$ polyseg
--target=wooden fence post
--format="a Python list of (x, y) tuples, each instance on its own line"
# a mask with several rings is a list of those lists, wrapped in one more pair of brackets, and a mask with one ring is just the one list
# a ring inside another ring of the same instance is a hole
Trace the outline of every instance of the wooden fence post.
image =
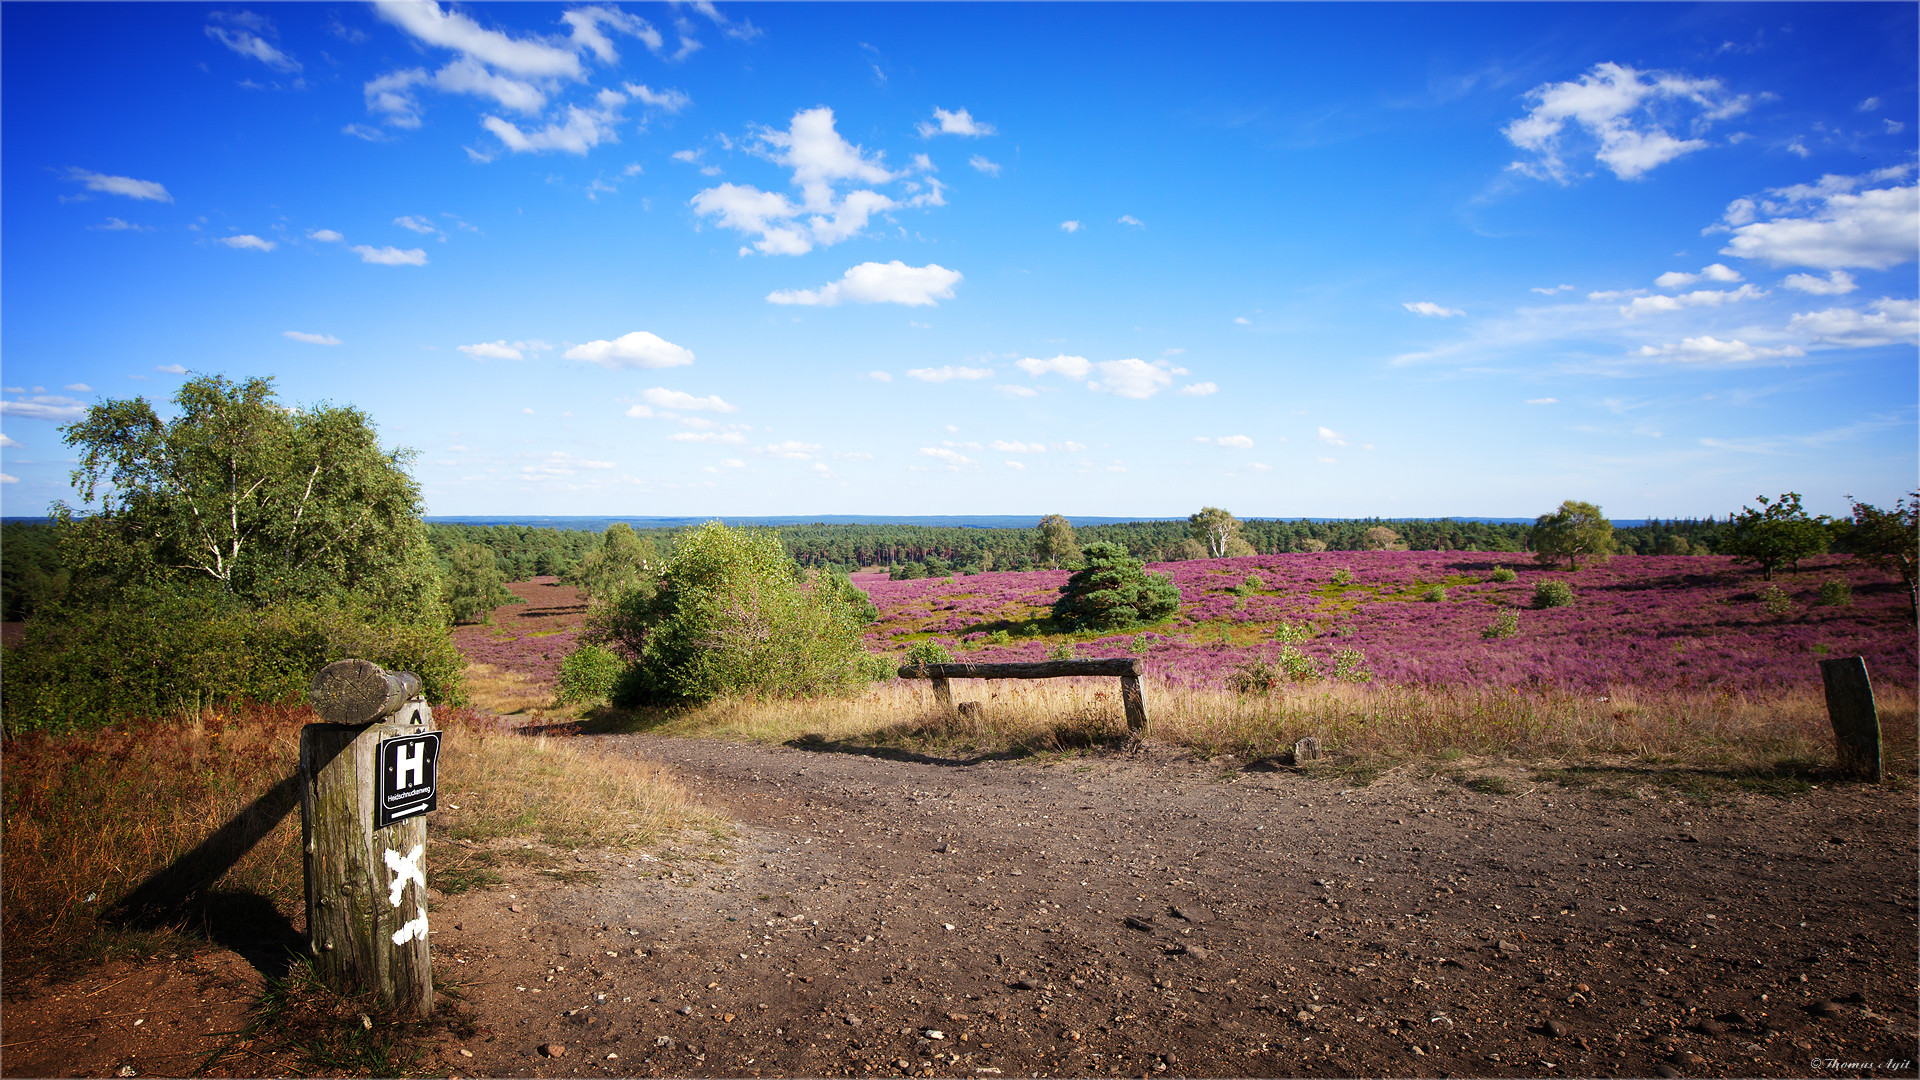
[(309, 694), (317, 713), (331, 722), (306, 725), (299, 745), (307, 926), (316, 971), (327, 985), (345, 994), (371, 993), (378, 1003), (420, 1018), (432, 1013), (434, 997), (425, 899), (425, 814), (435, 808), (434, 777), (440, 737), (414, 674), (386, 672), (366, 661), (337, 662), (318, 673)]
[(1843, 774), (1877, 783), (1883, 779), (1881, 735), (1873, 693), (1863, 657), (1855, 656), (1820, 661), (1826, 701), (1836, 740), (1836, 758), (1839, 769)]

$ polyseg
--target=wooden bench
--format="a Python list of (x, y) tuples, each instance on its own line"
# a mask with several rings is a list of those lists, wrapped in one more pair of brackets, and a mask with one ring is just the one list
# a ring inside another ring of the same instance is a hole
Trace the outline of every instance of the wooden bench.
[(921, 678), (930, 679), (938, 706), (950, 714), (954, 712), (950, 679), (1032, 679), (1099, 676), (1118, 677), (1129, 731), (1137, 734), (1145, 729), (1147, 720), (1140, 680), (1144, 665), (1139, 659), (1117, 658), (1113, 659), (1085, 659), (1019, 663), (942, 663), (906, 666), (899, 669), (899, 677), (909, 679)]

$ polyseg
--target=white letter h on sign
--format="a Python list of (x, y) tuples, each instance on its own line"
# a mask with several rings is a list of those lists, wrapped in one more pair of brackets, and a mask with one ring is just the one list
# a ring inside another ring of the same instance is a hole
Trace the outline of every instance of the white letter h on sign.
[(422, 777), (424, 766), (422, 758), (422, 742), (412, 742), (396, 748), (395, 761), (396, 768), (395, 789), (402, 790), (418, 786), (423, 782)]

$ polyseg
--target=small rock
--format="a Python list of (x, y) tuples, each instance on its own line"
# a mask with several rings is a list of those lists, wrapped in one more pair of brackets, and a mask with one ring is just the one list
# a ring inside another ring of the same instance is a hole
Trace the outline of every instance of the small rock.
[(1204, 961), (1208, 959), (1210, 955), (1209, 951), (1202, 946), (1189, 943), (1180, 947), (1179, 952), (1196, 960)]
[(933, 849), (934, 852), (940, 854), (946, 854), (950, 852), (950, 844), (943, 843), (935, 846)]
[(1657, 1063), (1654, 1072), (1665, 1080), (1673, 1080), (1681, 1075), (1678, 1071), (1671, 1066), (1665, 1063)]
[(518, 913), (523, 910), (521, 905), (513, 904), (508, 906), (510, 912)]
[(1708, 1019), (1700, 1022), (1697, 1026), (1697, 1030), (1704, 1034), (1711, 1036), (1724, 1035), (1727, 1029), (1725, 1025), (1713, 1019)]
[(1151, 917), (1126, 916), (1123, 921), (1127, 927), (1144, 932), (1151, 932), (1154, 928)]
[(1554, 1038), (1563, 1038), (1567, 1036), (1570, 1030), (1566, 1024), (1556, 1019), (1548, 1019), (1544, 1025), (1545, 1033)]
[(1672, 1062), (1677, 1065), (1696, 1065), (1703, 1064), (1706, 1060), (1700, 1055), (1690, 1051), (1680, 1051), (1671, 1055)]
[(676, 1045), (676, 1041), (671, 1037), (662, 1035), (655, 1038), (655, 1047), (666, 1049), (671, 1049)]
[(1191, 924), (1199, 924), (1205, 920), (1205, 909), (1195, 904), (1169, 906), (1169, 911), (1173, 916)]
[(694, 1010), (692, 1006), (688, 1005), (689, 1006), (683, 1006), (677, 1011), (684, 1016), (689, 1016), (693, 1014)]
[(1025, 979), (1018, 979), (1009, 984), (1011, 989), (1029, 991), (1037, 989), (1036, 984), (1029, 980)]
[(1842, 1015), (1841, 1009), (1831, 1001), (1822, 999), (1814, 1002), (1809, 1006), (1809, 1011), (1817, 1016), (1825, 1018), (1836, 1018)]
[(1854, 991), (1839, 999), (1846, 1002), (1856, 1004), (1863, 1004), (1867, 1001), (1865, 995), (1859, 991)]
[(1518, 955), (1521, 950), (1518, 945), (1503, 939), (1498, 941), (1497, 948), (1500, 953), (1504, 955), (1511, 956)]
[(937, 1029), (928, 1028), (923, 1031), (924, 1038), (937, 1041), (946, 1039), (945, 1033)]
[(117, 1070), (115, 1075), (119, 1077), (134, 1077), (138, 1075), (136, 1069), (130, 1065), (122, 1065)]
[(857, 1027), (861, 1026), (862, 1022), (861, 1018), (856, 1015), (849, 1014), (844, 1018), (844, 1022), (851, 1027)]
[(459, 1052), (461, 1056), (471, 1058), (474, 1056), (472, 1052), (464, 1048), (460, 1048)]
[(564, 1056), (566, 1052), (566, 1048), (564, 1044), (550, 1042), (542, 1045), (539, 1049), (544, 1056), (551, 1058), (558, 1058)]

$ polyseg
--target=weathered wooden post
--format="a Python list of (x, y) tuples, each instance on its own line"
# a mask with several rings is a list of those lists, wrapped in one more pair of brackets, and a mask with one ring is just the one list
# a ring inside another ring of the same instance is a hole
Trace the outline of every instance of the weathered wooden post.
[(1881, 735), (1874, 698), (1863, 656), (1820, 660), (1826, 701), (1836, 740), (1836, 757), (1839, 770), (1844, 774), (1878, 783), (1883, 779)]
[(435, 778), (440, 736), (414, 673), (389, 672), (366, 660), (342, 660), (320, 670), (308, 692), (315, 711), (327, 722), (307, 725), (301, 735), (300, 768), (307, 927), (316, 970), (326, 984), (343, 993), (372, 993), (378, 1003), (421, 1018), (433, 1011), (433, 990), (425, 894), (425, 815), (436, 808)]

